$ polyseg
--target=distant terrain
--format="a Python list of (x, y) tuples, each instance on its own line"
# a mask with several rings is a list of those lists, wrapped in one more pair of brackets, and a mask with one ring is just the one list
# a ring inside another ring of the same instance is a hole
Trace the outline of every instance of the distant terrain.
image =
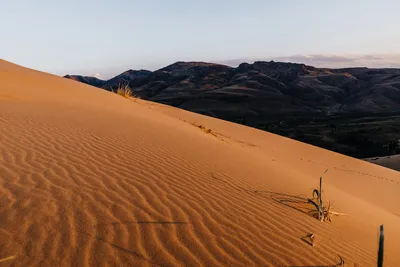
[(351, 68), (339, 69), (317, 68), (301, 64), (274, 62), (243, 63), (236, 68), (223, 65), (200, 62), (177, 62), (156, 71), (140, 70), (129, 70), (109, 80), (105, 81), (90, 77), (70, 75), (64, 77), (109, 90), (114, 90), (121, 84), (128, 84), (135, 95), (145, 99), (261, 129), (351, 156), (359, 158), (377, 157), (400, 154), (400, 69), (385, 69)]
[(372, 163), (373, 163), (389, 168), (399, 171), (400, 171), (400, 155), (392, 155), (394, 156), (389, 156), (379, 157), (369, 158), (365, 160)]

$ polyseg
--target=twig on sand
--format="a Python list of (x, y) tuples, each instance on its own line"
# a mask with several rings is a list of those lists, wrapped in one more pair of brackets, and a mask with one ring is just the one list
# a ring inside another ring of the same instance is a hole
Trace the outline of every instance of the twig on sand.
[(343, 213), (331, 211), (330, 212), (331, 215), (341, 216), (345, 216), (348, 214), (344, 213)]
[(16, 256), (14, 255), (15, 256), (11, 256), (4, 258), (0, 259), (0, 263), (3, 262), (14, 259)]
[(345, 266), (345, 262), (341, 256), (339, 255), (338, 254), (340, 261), (336, 266)]
[(315, 235), (311, 233), (312, 234), (309, 234), (301, 238), (303, 241), (310, 245), (314, 247), (314, 243)]

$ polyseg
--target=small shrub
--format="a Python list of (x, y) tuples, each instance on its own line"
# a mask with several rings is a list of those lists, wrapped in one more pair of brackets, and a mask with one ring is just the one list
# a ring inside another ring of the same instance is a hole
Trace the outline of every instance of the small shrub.
[(192, 124), (200, 129), (204, 132), (208, 134), (210, 134), (214, 136), (217, 136), (216, 133), (213, 132), (212, 129), (208, 128), (207, 129), (204, 125), (200, 124), (202, 125), (198, 125), (194, 123), (192, 123)]
[(131, 100), (135, 102), (139, 99), (140, 99), (140, 96), (134, 95), (132, 92), (131, 88), (130, 88), (127, 83), (126, 85), (119, 85), (116, 91), (113, 90), (113, 92), (126, 98)]
[[(322, 186), (322, 176), (324, 175), (321, 175), (320, 180), (320, 184), (318, 189), (314, 189), (312, 194), (312, 198), (308, 198), (308, 202), (312, 204), (316, 207), (318, 214), (318, 218), (321, 222), (324, 221), (332, 221), (331, 218), (332, 215), (340, 216), (341, 215), (345, 215), (347, 214), (336, 212), (331, 210), (331, 209), (333, 205), (329, 200), (327, 207), (326, 208), (323, 204), (322, 197), (322, 191), (323, 193)], [(328, 168), (324, 173), (325, 175), (328, 171)]]
[(207, 133), (212, 133), (212, 130), (211, 129), (207, 129), (204, 125), (199, 125), (198, 127), (202, 130)]
[(113, 91), (117, 94), (122, 96), (126, 98), (131, 98), (132, 94), (132, 92), (129, 86), (128, 85), (128, 84), (124, 85), (119, 85), (116, 91)]

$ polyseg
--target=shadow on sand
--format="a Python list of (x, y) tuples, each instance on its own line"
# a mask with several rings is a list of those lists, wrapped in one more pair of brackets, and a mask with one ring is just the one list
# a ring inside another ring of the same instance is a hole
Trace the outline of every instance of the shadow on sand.
[(100, 236), (96, 235), (93, 235), (77, 229), (71, 228), (73, 230), (81, 234), (85, 235), (90, 238), (92, 238), (98, 241), (100, 241), (120, 251), (128, 254), (141, 260), (157, 266), (161, 266), (160, 264), (135, 251), (128, 249), (113, 243)]
[(270, 198), (274, 201), (285, 206), (293, 209), (314, 218), (318, 218), (318, 212), (313, 204), (309, 202), (308, 198), (301, 196), (294, 196), (286, 194), (278, 193), (270, 193)]
[(182, 221), (122, 221), (124, 222), (120, 222), (102, 223), (96, 225), (100, 226), (104, 226), (111, 225), (115, 226), (120, 225), (151, 225), (160, 226), (179, 225), (190, 225), (193, 223)]
[[(141, 260), (157, 266), (161, 266), (162, 265), (158, 263), (137, 252), (123, 247), (109, 241), (103, 237), (98, 235), (93, 235), (80, 230), (71, 228), (73, 230), (77, 232), (85, 235), (91, 238), (95, 239), (104, 243), (120, 251), (131, 255)], [(184, 225), (191, 224), (191, 223), (179, 221), (129, 221), (127, 222), (120, 222), (97, 224), (100, 225), (114, 225), (112, 226), (119, 225), (127, 225), (131, 224), (148, 225), (158, 225), (162, 226), (173, 225)]]
[(164, 225), (181, 225), (190, 224), (192, 223), (181, 221), (134, 221), (132, 222), (111, 223), (114, 224), (147, 224)]
[[(344, 263), (344, 259), (343, 261), (342, 257), (338, 256), (339, 257), (338, 262), (337, 264), (331, 265), (314, 265), (298, 266), (284, 266), (287, 267), (340, 267), (345, 266)], [(355, 266), (357, 266), (356, 264)]]

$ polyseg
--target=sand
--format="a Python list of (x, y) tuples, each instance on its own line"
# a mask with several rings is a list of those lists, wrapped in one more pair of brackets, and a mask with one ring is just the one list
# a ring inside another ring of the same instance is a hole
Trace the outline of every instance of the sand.
[[(5, 61), (0, 61), (0, 257), (0, 266), (331, 266), (339, 262), (339, 256), (345, 260), (347, 266), (376, 266), (378, 226), (385, 225), (385, 266), (396, 266), (400, 259), (400, 173), (389, 169), (265, 132), (174, 108), (140, 100), (135, 102), (117, 95), (67, 79), (21, 67)], [(334, 210), (348, 215), (333, 218), (333, 222), (319, 222), (307, 212), (313, 208), (307, 202), (321, 175), (327, 168), (328, 172), (324, 177), (324, 197), (333, 203)], [(315, 234), (315, 246), (308, 245), (301, 238), (311, 233)], [(195, 125), (202, 125), (207, 129), (201, 129)]]

